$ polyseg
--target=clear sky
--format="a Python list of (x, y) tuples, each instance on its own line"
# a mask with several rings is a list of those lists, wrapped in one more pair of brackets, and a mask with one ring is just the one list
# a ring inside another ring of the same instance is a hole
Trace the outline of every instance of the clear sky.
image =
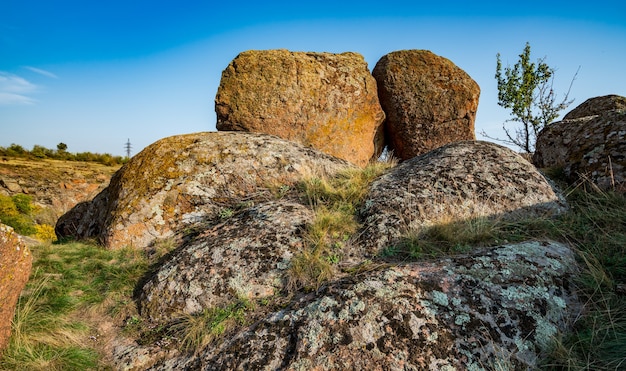
[(294, 51), (338, 52), (353, 51), (364, 55), (371, 71), (383, 54), (402, 49), (427, 49), (450, 60), (469, 74), (482, 88), (476, 124), (477, 137), (482, 130), (493, 136), (502, 136), (501, 123), (508, 118), (508, 112), (497, 105), (497, 90), (494, 77), (497, 52), (501, 53), (504, 64), (515, 64), (526, 42), (530, 42), (533, 60), (544, 57), (549, 65), (557, 69), (554, 86), (560, 97), (565, 93), (576, 71), (581, 67), (569, 96), (576, 99), (570, 109), (591, 97), (609, 94), (626, 95), (626, 1), (587, 2), (528, 0), (521, 2), (421, 1), (253, 1), (119, 0), (97, 1), (73, 0), (0, 0), (0, 146), (6, 147), (15, 142), (30, 150), (36, 144), (55, 149), (59, 142), (67, 143), (69, 152), (93, 152), (125, 155), (124, 144), (129, 138), (135, 153), (157, 140), (170, 135), (215, 130), (214, 100), (222, 71), (239, 52), (251, 49), (288, 49)]

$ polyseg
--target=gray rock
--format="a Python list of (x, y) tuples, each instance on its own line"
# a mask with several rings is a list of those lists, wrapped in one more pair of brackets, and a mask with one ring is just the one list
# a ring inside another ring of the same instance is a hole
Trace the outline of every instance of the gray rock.
[(536, 150), (533, 156), (533, 163), (540, 168), (562, 168), (567, 180), (571, 183), (575, 183), (581, 180), (590, 181), (601, 189), (606, 190), (626, 191), (626, 109), (613, 108), (608, 110), (601, 110), (607, 107), (626, 107), (626, 98), (617, 96), (609, 96), (589, 100), (565, 116), (570, 118), (546, 126), (537, 136)]
[(535, 368), (555, 335), (567, 329), (580, 310), (573, 288), (572, 275), (578, 271), (573, 252), (564, 245), (552, 242), (528, 242), (488, 249), (476, 254), (426, 263), (417, 263), (379, 269), (333, 283), (223, 340), (211, 345), (194, 356), (178, 357), (160, 362), (150, 370), (258, 370), (262, 369), (307, 370), (369, 369), (392, 370), (413, 370), (496, 369), (523, 370)]
[(245, 210), (216, 226), (203, 232), (191, 241), (175, 251), (142, 288), (139, 303), (142, 315), (153, 321), (169, 321), (182, 313), (193, 314), (199, 312), (203, 309), (226, 305), (238, 299), (261, 299), (277, 295), (283, 290), (285, 281), (283, 274), (290, 264), (291, 258), (303, 249), (302, 230), (312, 218), (312, 211), (301, 205), (283, 201), (265, 203)]
[(12, 193), (22, 193), (22, 188), (18, 182), (16, 181), (5, 179), (0, 179), (0, 186)]
[(571, 120), (591, 116), (599, 115), (606, 111), (617, 110), (622, 110), (626, 109), (626, 98), (618, 95), (608, 95), (604, 96), (590, 98), (575, 108), (564, 116), (562, 120)]
[(374, 182), (367, 197), (361, 214), (364, 221), (360, 236), (360, 245), (369, 255), (376, 255), (383, 249), (394, 244), (403, 234), (436, 224), (480, 217), (496, 217), (515, 218), (524, 216), (557, 214), (565, 209), (565, 200), (555, 193), (551, 186), (535, 167), (518, 154), (507, 148), (493, 143), (478, 141), (465, 141), (450, 144), (404, 162)]

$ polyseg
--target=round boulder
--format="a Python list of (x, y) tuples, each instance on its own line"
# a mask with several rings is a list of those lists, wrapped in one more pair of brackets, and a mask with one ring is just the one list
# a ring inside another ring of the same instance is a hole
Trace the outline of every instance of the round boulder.
[(385, 128), (388, 144), (395, 156), (402, 160), (409, 159), (451, 142), (475, 139), (474, 125), (480, 93), (479, 85), (465, 72), (447, 59), (426, 50), (405, 50), (389, 53), (380, 59), (372, 72), (377, 82), (380, 102), (386, 115)]
[(303, 249), (302, 232), (305, 226), (312, 218), (312, 212), (304, 206), (294, 203), (278, 201), (270, 202), (249, 208), (218, 225), (205, 231), (173, 252), (141, 290), (139, 301), (141, 313), (152, 321), (166, 321), (174, 319), (183, 313), (194, 314), (205, 309), (229, 304), (236, 300), (247, 299), (255, 300), (270, 297), (280, 292), (284, 287), (284, 271), (289, 267), (292, 256)]
[(626, 111), (620, 110), (610, 110), (597, 115), (584, 117), (556, 122), (548, 126), (538, 134), (533, 161), (538, 168), (562, 168), (567, 179), (571, 184), (581, 180), (590, 181), (602, 190), (626, 191), (626, 126)]
[(177, 231), (220, 216), (220, 212), (244, 200), (249, 200), (257, 194), (273, 186), (290, 185), (307, 176), (314, 174), (331, 174), (352, 165), (344, 161), (289, 141), (265, 134), (226, 132), (206, 132), (171, 137), (159, 140), (136, 155), (113, 176), (108, 187), (89, 202), (79, 204), (59, 219), (55, 228), (58, 238), (70, 237), (78, 239), (96, 238), (108, 248), (135, 247), (141, 249), (160, 239), (173, 237)]
[(622, 110), (626, 109), (626, 97), (615, 95), (607, 95), (603, 96), (590, 98), (575, 108), (564, 116), (562, 120), (569, 120), (601, 114), (606, 111), (615, 110)]
[(485, 217), (515, 218), (525, 216), (555, 214), (565, 210), (565, 202), (533, 165), (518, 154), (507, 148), (493, 143), (481, 141), (464, 141), (449, 144), (402, 163), (375, 181), (372, 186), (361, 211), (364, 222), (360, 236), (360, 244), (367, 255), (376, 255), (386, 248), (394, 245), (406, 233), (441, 223)]

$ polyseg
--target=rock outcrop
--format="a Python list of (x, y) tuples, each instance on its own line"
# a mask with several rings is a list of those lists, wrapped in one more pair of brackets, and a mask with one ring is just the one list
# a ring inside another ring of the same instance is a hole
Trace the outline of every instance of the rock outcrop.
[[(322, 218), (296, 183), (307, 176), (326, 177), (367, 162), (381, 151), (380, 120), (384, 115), (371, 91), (377, 87), (362, 58), (356, 54), (296, 53), (281, 51), (243, 52), (225, 69), (215, 103), (221, 132), (188, 134), (162, 139), (137, 154), (113, 176), (108, 187), (89, 202), (80, 203), (57, 221), (58, 237), (96, 238), (108, 248), (158, 249), (159, 242), (174, 242), (166, 255), (140, 280), (134, 293), (145, 338), (129, 339), (120, 334), (107, 349), (116, 369), (139, 370), (378, 369), (382, 370), (535, 369), (552, 344), (553, 336), (566, 332), (581, 310), (574, 283), (579, 270), (572, 248), (553, 241), (535, 241), (485, 248), (476, 246), (468, 253), (425, 261), (384, 259), (380, 252), (399, 243), (407, 233), (417, 233), (435, 225), (477, 218), (512, 219), (559, 214), (567, 204), (538, 170), (520, 155), (500, 145), (474, 140), (474, 119), (480, 91), (475, 82), (451, 62), (426, 51), (397, 51), (382, 58), (374, 72), (387, 105), (391, 149), (404, 161), (373, 182), (357, 215), (340, 215), (341, 221), (354, 216), (360, 224), (357, 231), (332, 247), (334, 256), (316, 255), (308, 267), (314, 276), (317, 262), (332, 263), (333, 275), (313, 291), (286, 286), (301, 257), (318, 252), (310, 233)], [(222, 334), (203, 337), (185, 326), (195, 321), (216, 322)], [(231, 326), (209, 315), (236, 308), (238, 314), (224, 313)], [(197, 335), (197, 348), (185, 349), (187, 338)]]
[(10, 227), (0, 223), (0, 353), (7, 346), (11, 330), (11, 324), (14, 315), (17, 302), (20, 295), (29, 278), (32, 264), (32, 256), (28, 248), (20, 236)]
[(402, 163), (374, 182), (367, 197), (361, 214), (364, 221), (360, 239), (362, 248), (370, 255), (376, 255), (384, 248), (394, 245), (403, 234), (436, 224), (482, 217), (497, 217), (514, 218), (518, 216), (557, 214), (565, 209), (564, 201), (556, 194), (551, 186), (535, 167), (518, 154), (507, 148), (493, 143), (480, 141), (463, 141), (449, 144)]
[(521, 370), (536, 368), (543, 353), (548, 351), (553, 336), (566, 330), (579, 311), (572, 279), (577, 267), (572, 250), (560, 244), (551, 242), (531, 242), (492, 248), (472, 255), (445, 259), (434, 262), (409, 264), (383, 268), (334, 282), (249, 326), (193, 355), (164, 360), (149, 369), (154, 370), (189, 369), (210, 370), (310, 369), (321, 370), (409, 370), (498, 369)]
[(139, 299), (141, 314), (154, 322), (166, 322), (175, 318), (183, 313), (192, 314), (199, 312), (206, 308), (222, 307), (237, 300), (260, 299), (271, 297), (282, 293), (285, 285), (284, 273), (290, 265), (291, 258), (303, 250), (302, 231), (312, 218), (312, 211), (303, 205), (282, 201), (272, 201), (249, 208), (201, 234), (172, 253), (151, 279), (143, 286)]
[(370, 73), (363, 57), (356, 53), (344, 53), (340, 54), (293, 52), (285, 50), (267, 50), (263, 51), (247, 51), (238, 55), (223, 72), (216, 97), (217, 129), (221, 131), (229, 130), (265, 133), (313, 147), (323, 152), (359, 165), (364, 165), (381, 154), (384, 146), (382, 127), (384, 116), (377, 95), (376, 82)]
[(599, 115), (607, 111), (618, 110), (626, 110), (626, 98), (618, 95), (607, 95), (603, 96), (590, 98), (575, 108), (564, 116), (562, 120), (570, 120), (592, 116)]
[(208, 132), (169, 137), (158, 141), (137, 154), (113, 176), (108, 187), (89, 202), (79, 204), (60, 218), (55, 228), (58, 238), (97, 239), (108, 248), (135, 247), (141, 249), (160, 239), (171, 238), (181, 229), (219, 217), (220, 211), (233, 207), (237, 203), (252, 199), (261, 192), (277, 184), (288, 186), (308, 175), (332, 173), (351, 165), (345, 162), (314, 150), (270, 135), (235, 132)]
[(626, 191), (626, 98), (612, 95), (602, 97), (592, 98), (586, 101), (566, 115), (564, 120), (548, 125), (538, 134), (533, 162), (538, 168), (562, 168), (565, 176), (570, 183), (574, 183), (580, 180), (589, 180), (603, 190)]
[(426, 50), (405, 50), (389, 53), (380, 59), (372, 72), (377, 82), (380, 102), (386, 115), (385, 128), (388, 145), (396, 157), (405, 160), (422, 154), (451, 142), (475, 139), (474, 124), (480, 93), (479, 85), (466, 73), (449, 60)]

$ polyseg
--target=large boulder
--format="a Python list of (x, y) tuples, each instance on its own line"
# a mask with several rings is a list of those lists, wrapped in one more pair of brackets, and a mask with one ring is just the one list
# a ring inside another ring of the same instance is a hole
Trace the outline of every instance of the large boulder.
[(301, 236), (306, 224), (312, 220), (312, 211), (302, 205), (283, 201), (275, 201), (261, 204), (247, 209), (216, 226), (203, 232), (188, 243), (174, 251), (148, 282), (143, 287), (138, 301), (142, 315), (154, 322), (172, 320), (183, 313), (194, 314), (208, 308), (223, 306), (242, 299), (258, 300), (280, 294), (285, 286), (284, 272), (290, 265), (291, 258), (303, 250), (303, 242)]
[(626, 98), (618, 95), (605, 95), (607, 96), (602, 96), (590, 98), (575, 108), (564, 116), (562, 120), (571, 120), (591, 116), (600, 115), (606, 111), (617, 110), (622, 110), (626, 109)]
[(465, 72), (447, 59), (436, 55), (426, 50), (404, 50), (390, 53), (382, 57), (375, 66), (373, 73), (378, 85), (379, 98), (386, 116), (385, 129), (388, 143), (395, 156), (403, 160), (409, 159), (451, 142), (475, 139), (474, 125), (480, 93), (479, 85)]
[(564, 174), (569, 182), (574, 183), (581, 180), (589, 180), (603, 190), (626, 191), (626, 98), (618, 96), (611, 95), (589, 99), (565, 116), (563, 120), (546, 126), (537, 136), (536, 148), (533, 157), (533, 163), (540, 168), (562, 168)]
[(564, 210), (565, 202), (533, 165), (518, 154), (507, 148), (493, 143), (480, 141), (463, 141), (449, 144), (402, 163), (375, 181), (371, 187), (361, 212), (364, 221), (360, 237), (360, 245), (365, 249), (367, 254), (376, 255), (382, 250), (393, 245), (408, 232), (418, 232), (423, 228), (437, 224), (476, 218), (515, 218), (536, 215), (556, 214)]
[(571, 249), (555, 242), (529, 242), (492, 248), (472, 255), (443, 259), (438, 261), (399, 265), (370, 271), (331, 283), (229, 336), (192, 355), (163, 360), (150, 370), (192, 369), (203, 370), (309, 370), (474, 370), (493, 369), (524, 370), (537, 368), (542, 357), (549, 349), (554, 336), (567, 330), (581, 310), (573, 290), (577, 264)]
[(30, 275), (32, 263), (32, 256), (28, 248), (20, 236), (10, 227), (0, 223), (0, 352), (7, 346), (11, 330), (11, 325), (19, 296), (28, 280)]
[(323, 152), (359, 165), (364, 165), (381, 154), (384, 144), (382, 125), (384, 115), (377, 96), (376, 83), (370, 73), (363, 57), (356, 53), (344, 53), (340, 54), (293, 52), (286, 50), (267, 50), (263, 51), (247, 51), (238, 55), (223, 72), (216, 97), (217, 129), (221, 131), (229, 130), (266, 133), (313, 147)]
[(58, 238), (97, 239), (108, 248), (118, 248), (130, 246), (142, 249), (159, 240), (174, 237), (178, 231), (215, 218), (224, 210), (231, 209), (238, 203), (252, 199), (261, 192), (277, 184), (288, 185), (313, 174), (329, 174), (350, 166), (348, 163), (317, 151), (270, 135), (235, 132), (206, 132), (171, 137), (160, 140), (147, 147), (135, 156), (114, 175), (108, 187), (95, 197), (92, 201), (79, 204), (59, 219), (55, 228)]

